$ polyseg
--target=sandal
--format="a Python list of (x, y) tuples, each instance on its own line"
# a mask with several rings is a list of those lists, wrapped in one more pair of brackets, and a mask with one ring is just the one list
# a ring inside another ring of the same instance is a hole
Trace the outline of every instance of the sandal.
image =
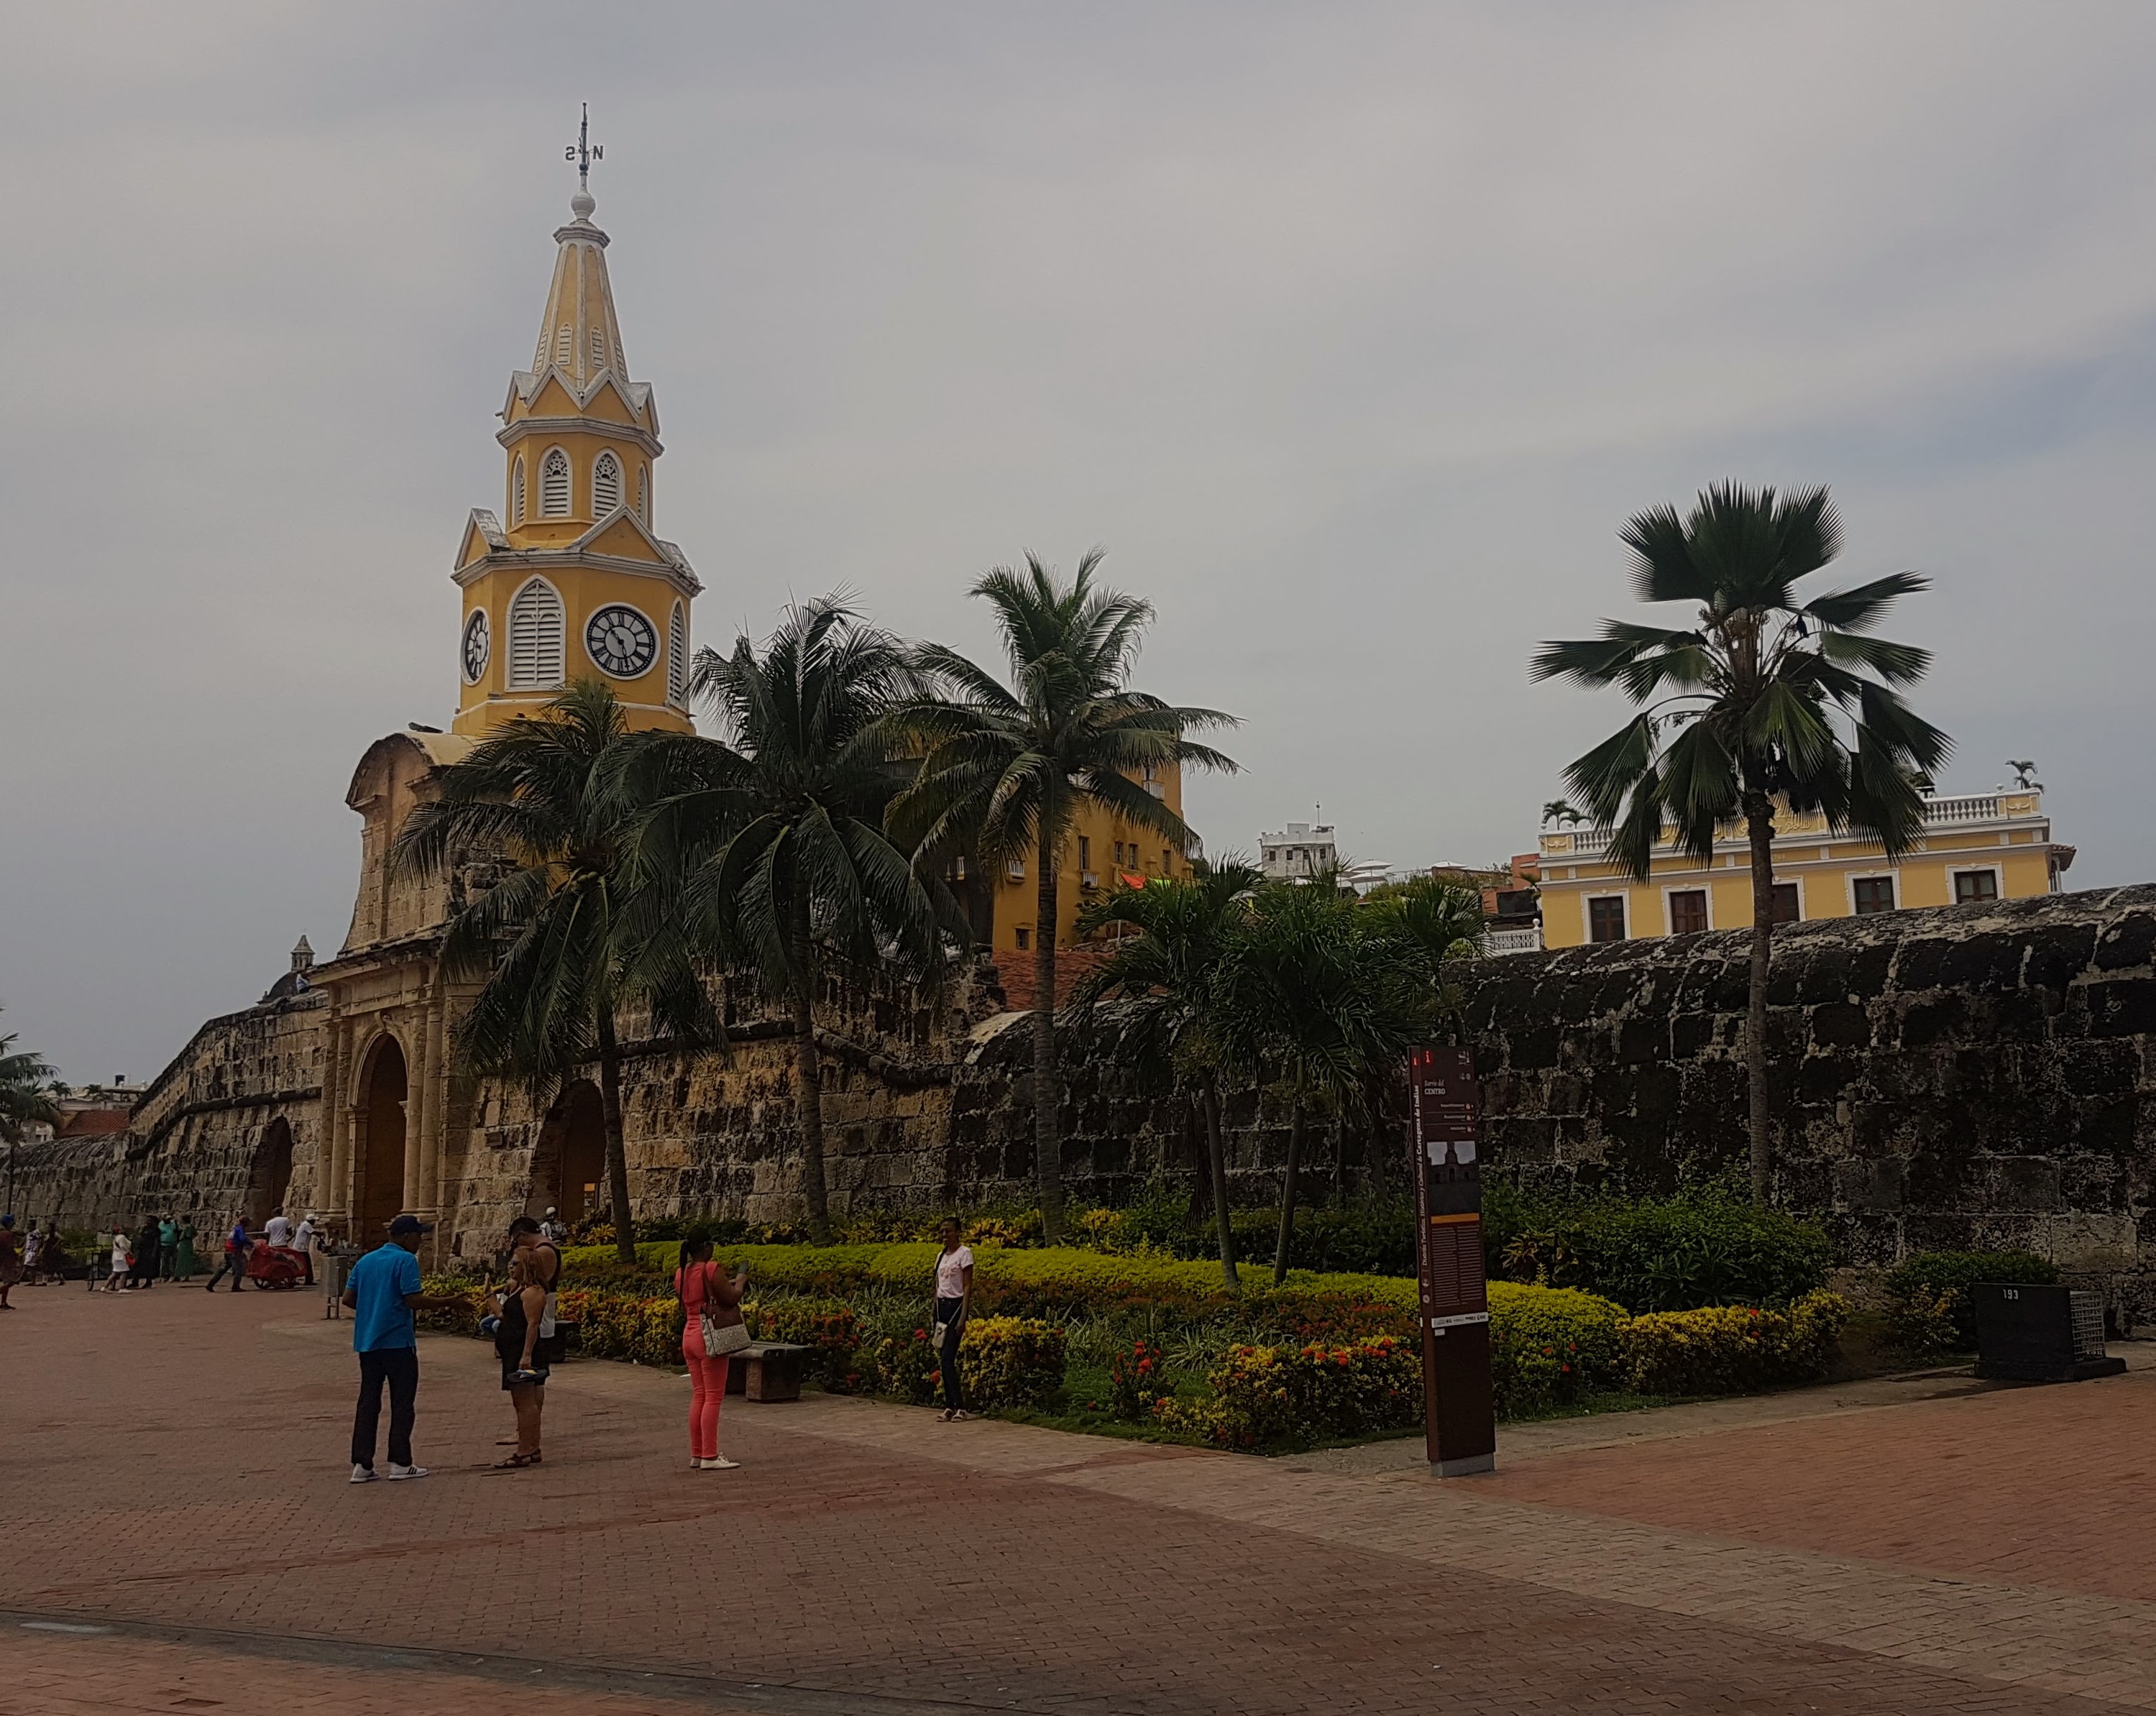
[(495, 1471), (507, 1471), (524, 1469), (541, 1463), (541, 1457), (537, 1454), (526, 1454), (519, 1452), (493, 1464), (489, 1469)]

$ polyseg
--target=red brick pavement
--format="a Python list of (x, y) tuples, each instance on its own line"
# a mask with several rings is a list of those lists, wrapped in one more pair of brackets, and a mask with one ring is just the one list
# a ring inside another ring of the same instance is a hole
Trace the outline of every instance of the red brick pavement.
[(2013, 1388), (1964, 1399), (1737, 1430), (1712, 1436), (1573, 1454), (1501, 1472), (1477, 1493), (1703, 1534), (1998, 1581), (2156, 1603), (2156, 1535), (2132, 1528), (2125, 1512), (2156, 1487), (2156, 1369), (2067, 1387)]
[[(817, 1693), (1021, 1711), (1365, 1712), (2095, 1712), (2118, 1707), (1504, 1578), (1450, 1575), (1442, 1564), (1342, 1542), (1174, 1505), (1174, 1472), (1270, 1482), (1268, 1468), (1219, 1456), (1071, 1438), (1060, 1467), (1012, 1467), (986, 1457), (1020, 1433), (994, 1426), (919, 1429), (926, 1416), (885, 1407), (915, 1452), (818, 1432), (816, 1413), (729, 1402), (723, 1441), (745, 1469), (709, 1475), (686, 1471), (685, 1384), (631, 1367), (579, 1364), (557, 1373), (545, 1467), (504, 1476), (480, 1470), (507, 1418), (486, 1349), (449, 1338), (424, 1341), (419, 1454), (438, 1473), (422, 1483), (348, 1486), (344, 1454), (352, 1373), (345, 1325), (322, 1325), (315, 1298), (165, 1289), (128, 1297), (33, 1289), (0, 1324), (0, 1482), (11, 1549), (0, 1581), (12, 1647), (25, 1616), (97, 1617), (155, 1624), (177, 1642), (34, 1635), (38, 1662), (116, 1663), (143, 1651), (197, 1652), (208, 1674), (295, 1640), (518, 1656), (536, 1665), (711, 1676), (729, 1685), (786, 1688), (799, 1710), (835, 1708)], [(1119, 1467), (1166, 1477), (1167, 1500), (1122, 1497), (1073, 1477)], [(398, 1671), (358, 1662), (307, 1672), (355, 1675), (393, 1698)], [(488, 1689), (439, 1667), (444, 1710)], [(1521, 1517), (1560, 1545), (1568, 1515), (1532, 1506)], [(64, 1710), (65, 1688), (45, 1685), (30, 1708)]]

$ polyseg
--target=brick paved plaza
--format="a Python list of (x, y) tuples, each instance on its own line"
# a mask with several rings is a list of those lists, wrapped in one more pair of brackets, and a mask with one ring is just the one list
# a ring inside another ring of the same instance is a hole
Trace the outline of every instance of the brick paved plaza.
[(418, 1454), (436, 1473), (421, 1483), (348, 1485), (349, 1324), (323, 1322), (318, 1297), (162, 1288), (131, 1297), (27, 1289), (0, 1323), (1, 1713), (252, 1709), (411, 1712), (552, 1711), (904, 1712), (2090, 1712), (2156, 1708), (2156, 1549), (2139, 1516), (2156, 1458), (2156, 1368), (2076, 1388), (1988, 1390), (1953, 1382), (1856, 1390), (1524, 1431), (1507, 1438), (1496, 1476), (1438, 1486), (1402, 1444), (1270, 1462), (1115, 1442), (842, 1400), (727, 1407), (724, 1440), (741, 1472), (687, 1471), (685, 1383), (632, 1366), (578, 1363), (557, 1373), (544, 1467), (512, 1475), (484, 1471), (508, 1421), (485, 1347), (426, 1337)]

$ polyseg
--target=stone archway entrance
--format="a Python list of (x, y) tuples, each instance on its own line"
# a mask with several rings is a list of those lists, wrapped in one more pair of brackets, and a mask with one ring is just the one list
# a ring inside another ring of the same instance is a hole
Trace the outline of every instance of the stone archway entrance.
[(270, 1121), (254, 1153), (249, 1177), (246, 1220), (250, 1230), (259, 1230), (281, 1209), (289, 1189), (292, 1168), (293, 1141), (290, 1123), (281, 1114)]
[(562, 1220), (572, 1225), (607, 1203), (603, 1101), (597, 1086), (587, 1079), (571, 1084), (547, 1114), (535, 1148), (528, 1209), (535, 1215), (551, 1206), (558, 1209)]
[(369, 1056), (361, 1086), (360, 1111), (355, 1129), (359, 1147), (352, 1237), (362, 1246), (372, 1246), (384, 1240), (388, 1224), (403, 1208), (408, 1077), (404, 1053), (395, 1037), (385, 1034), (378, 1039)]

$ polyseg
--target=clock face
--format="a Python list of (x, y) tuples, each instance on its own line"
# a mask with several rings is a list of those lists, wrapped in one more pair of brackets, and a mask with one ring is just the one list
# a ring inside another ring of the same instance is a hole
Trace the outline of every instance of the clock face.
[(485, 609), (475, 609), (470, 614), (463, 634), (461, 655), (464, 675), (468, 683), (477, 683), (487, 666), (490, 654), (490, 628)]
[(655, 659), (659, 639), (652, 623), (638, 611), (621, 604), (610, 604), (594, 612), (588, 623), (585, 637), (587, 650), (593, 661), (610, 676), (624, 679), (637, 678), (649, 670)]

